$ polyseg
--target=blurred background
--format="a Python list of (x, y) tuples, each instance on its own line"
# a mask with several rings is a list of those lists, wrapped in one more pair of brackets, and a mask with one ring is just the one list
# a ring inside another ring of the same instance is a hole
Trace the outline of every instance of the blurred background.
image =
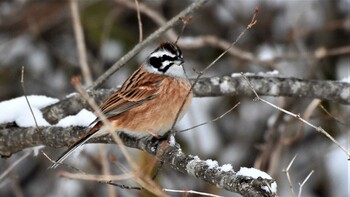
[[(323, 80), (341, 80), (350, 75), (350, 25), (350, 0), (309, 0), (305, 1), (291, 0), (282, 1), (274, 0), (223, 0), (215, 1), (211, 0), (192, 14), (192, 19), (182, 35), (179, 44), (184, 55), (186, 70), (190, 77), (196, 77), (194, 70), (201, 70), (217, 57), (230, 42), (234, 41), (250, 22), (255, 9), (259, 6), (258, 21), (235, 45), (236, 52), (231, 52), (219, 60), (204, 76), (209, 77), (229, 75), (236, 72), (264, 72), (277, 70), (282, 77)], [(296, 196), (299, 191), (300, 185), (313, 170), (313, 173), (303, 186), (301, 196), (312, 197), (342, 197), (350, 195), (349, 163), (345, 154), (327, 138), (299, 121), (251, 98), (243, 97), (217, 97), (213, 98), (195, 98), (185, 117), (177, 126), (178, 131), (218, 117), (238, 102), (242, 102), (235, 110), (217, 121), (177, 135), (177, 140), (186, 154), (198, 155), (202, 159), (213, 159), (222, 164), (231, 163), (236, 171), (241, 167), (255, 167), (267, 172), (278, 181), (278, 196), (292, 196), (287, 177), (284, 171), (296, 154), (297, 156), (289, 172)], [(25, 85), (28, 95), (44, 95), (60, 99), (75, 91), (69, 80), (73, 75), (81, 75), (69, 1), (53, 0), (0, 0), (0, 101), (22, 96), (23, 92), (20, 82), (22, 65), (25, 69)], [(134, 0), (79, 0), (80, 17), (84, 34), (89, 68), (93, 81), (140, 41), (137, 14)], [(32, 154), (27, 157), (0, 181), (0, 196), (152, 196), (147, 192), (108, 187), (97, 182), (72, 180), (58, 176), (59, 170), (70, 170), (63, 167), (58, 170), (46, 170), (50, 163), (42, 154), (36, 156)], [(309, 113), (307, 118), (311, 123), (321, 126), (346, 147), (349, 143), (349, 106), (334, 102), (322, 101), (315, 107), (310, 106), (314, 99), (306, 98), (265, 97), (265, 99), (297, 114)], [(124, 159), (115, 145), (94, 145), (85, 145), (85, 149), (65, 162), (92, 174), (103, 174), (101, 158), (108, 158), (110, 174), (122, 173), (115, 161), (123, 163)], [(143, 39), (194, 1), (189, 0), (139, 0), (143, 34)], [(162, 188), (200, 191), (226, 196), (237, 196), (209, 184), (178, 172), (165, 165), (159, 173), (156, 180)], [(118, 87), (162, 41), (174, 41), (182, 26), (180, 21), (176, 26), (144, 49), (124, 67), (105, 82), (101, 88)], [(153, 174), (153, 165), (149, 164), (154, 158), (138, 150), (130, 150), (141, 167)], [(23, 155), (25, 150), (0, 161), (0, 175)], [(47, 154), (55, 159), (64, 149), (43, 148)], [(120, 184), (138, 185), (131, 180)], [(168, 193), (172, 196), (182, 196), (183, 194)]]

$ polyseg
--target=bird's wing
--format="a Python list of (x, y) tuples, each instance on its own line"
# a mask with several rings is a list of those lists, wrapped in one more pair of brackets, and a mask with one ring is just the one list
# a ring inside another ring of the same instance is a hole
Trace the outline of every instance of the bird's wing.
[[(122, 114), (122, 113), (142, 104), (156, 97), (160, 89), (160, 86), (164, 78), (164, 76), (153, 74), (145, 73), (145, 70), (141, 67), (133, 73), (124, 83), (121, 88), (111, 95), (100, 107), (103, 114), (108, 118), (110, 118)], [(98, 123), (85, 134), (76, 142), (68, 148), (68, 150), (63, 153), (55, 163), (50, 166), (50, 168), (55, 168), (61, 163), (78, 148), (88, 141), (90, 139), (95, 136), (99, 129), (101, 125), (99, 117), (92, 123)]]
[[(164, 77), (160, 75), (150, 74), (145, 75), (141, 73), (137, 72), (138, 70), (126, 80), (121, 88), (110, 96), (100, 107), (101, 111), (107, 117), (105, 118), (110, 118), (122, 114), (122, 113), (140, 105), (156, 97), (159, 91), (160, 86), (164, 78)], [(98, 117), (92, 124), (101, 121)]]

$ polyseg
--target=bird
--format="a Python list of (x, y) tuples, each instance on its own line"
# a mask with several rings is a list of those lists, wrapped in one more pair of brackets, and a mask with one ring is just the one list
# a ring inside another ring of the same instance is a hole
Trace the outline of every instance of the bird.
[[(114, 131), (121, 132), (131, 136), (140, 138), (145, 137), (163, 137), (172, 129), (173, 125), (183, 117), (192, 99), (193, 94), (190, 81), (188, 79), (183, 66), (184, 61), (182, 53), (180, 49), (175, 43), (169, 42), (164, 42), (159, 45), (131, 75), (126, 80), (121, 87), (105, 100), (100, 106), (101, 111), (113, 127)], [(98, 117), (90, 125), (88, 132), (82, 136), (65, 151), (49, 168), (55, 168), (60, 164), (78, 148), (99, 133), (103, 132), (105, 126)]]

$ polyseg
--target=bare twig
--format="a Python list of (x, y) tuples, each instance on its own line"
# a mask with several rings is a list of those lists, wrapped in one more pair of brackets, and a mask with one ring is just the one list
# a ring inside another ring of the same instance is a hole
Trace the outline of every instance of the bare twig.
[(299, 190), (298, 197), (301, 197), (302, 189), (304, 185), (308, 180), (310, 177), (314, 172), (314, 170), (312, 170), (305, 179), (300, 185)]
[(84, 80), (86, 86), (90, 86), (92, 83), (92, 78), (90, 70), (87, 61), (86, 48), (84, 40), (84, 35), (82, 29), (82, 27), (79, 15), (78, 0), (69, 0), (69, 3), (72, 16), (72, 22), (74, 30), (74, 33), (77, 44), (77, 51), (79, 55), (79, 62), (82, 73)]
[(0, 176), (0, 182), (16, 167), (19, 163), (31, 154), (31, 151), (29, 151), (27, 152), (14, 162), (4, 171), (3, 172)]
[(180, 37), (183, 33), (185, 29), (192, 19), (192, 16), (188, 16), (190, 17), (187, 19), (181, 17), (180, 19), (183, 23), (182, 29), (181, 29), (180, 33), (179, 33), (177, 38), (175, 42), (174, 42), (176, 45)]
[(287, 114), (296, 118), (302, 122), (313, 128), (317, 131), (323, 134), (334, 143), (349, 157), (350, 157), (350, 155), (349, 151), (345, 148), (336, 140), (327, 132), (321, 127), (320, 126), (316, 126), (312, 124), (304, 119), (300, 117), (300, 114), (295, 114), (291, 112), (277, 106), (261, 98), (257, 93), (248, 79), (242, 72), (241, 74), (243, 77), (247, 82), (251, 89), (254, 93), (256, 97), (256, 99), (265, 103), (273, 107), (274, 108), (279, 110)]
[(163, 190), (167, 192), (180, 193), (184, 194), (183, 195), (183, 196), (187, 196), (189, 194), (196, 194), (202, 196), (217, 197), (224, 197), (222, 196), (221, 196), (213, 194), (202, 192), (200, 192), (192, 190), (180, 190), (168, 189), (164, 188)]
[(143, 38), (142, 22), (141, 20), (140, 9), (138, 0), (135, 0), (136, 9), (137, 13), (138, 24), (139, 30), (139, 42), (142, 42)]
[(39, 127), (35, 116), (29, 101), (27, 97), (27, 95), (24, 83), (24, 66), (22, 66), (21, 75), (21, 85), (24, 93), (24, 97), (25, 97), (27, 103), (33, 118), (37, 129), (39, 129)]
[(179, 131), (177, 132), (183, 132), (194, 129), (195, 128), (202, 126), (206, 124), (212, 123), (222, 118), (232, 111), (234, 109), (241, 103), (239, 102), (236, 104), (228, 110), (219, 116), (213, 119), (203, 123), (201, 123), (192, 127)]
[[(167, 23), (167, 19), (165, 18), (158, 12), (147, 6), (147, 4), (141, 2), (137, 2), (139, 3), (139, 12), (147, 16), (154, 21), (157, 25), (161, 26)], [(135, 4), (131, 1), (129, 0), (114, 0), (115, 2), (120, 4), (128, 8), (132, 9), (137, 10), (137, 8)], [(175, 40), (176, 38), (176, 34), (174, 30), (172, 29), (168, 30), (170, 31), (165, 32), (166, 38), (167, 36), (169, 40)]]
[(293, 188), (293, 184), (292, 184), (290, 176), (289, 171), (297, 156), (296, 154), (290, 162), (287, 168), (284, 170), (282, 171), (286, 174), (288, 181), (291, 192), (291, 197), (295, 197), (294, 189)]
[(340, 120), (334, 116), (320, 103), (317, 105), (329, 116), (333, 119), (340, 124), (344, 126), (349, 126), (349, 124), (347, 123), (345, 123)]
[(187, 15), (200, 7), (209, 0), (198, 0), (196, 1), (195, 1), (189, 6), (182, 11), (177, 15), (175, 16), (165, 24), (158, 29), (140, 43), (138, 44), (131, 50), (126, 54), (117, 62), (113, 65), (103, 74), (97, 79), (89, 89), (94, 89), (101, 85), (108, 77), (118, 70), (123, 66), (133, 57), (145, 46), (159, 37), (159, 36), (177, 23), (179, 18)]
[[(102, 145), (99, 145), (100, 158), (102, 169), (103, 175), (107, 175), (111, 174), (110, 166), (108, 160), (107, 154), (106, 147)], [(117, 196), (115, 189), (112, 185), (108, 184), (107, 187), (108, 195), (109, 197), (113, 197)]]
[(60, 176), (72, 179), (85, 180), (92, 181), (96, 181), (107, 182), (112, 180), (115, 181), (125, 180), (135, 178), (135, 176), (133, 173), (118, 175), (99, 175), (85, 174), (81, 174), (65, 172), (61, 172), (60, 175)]

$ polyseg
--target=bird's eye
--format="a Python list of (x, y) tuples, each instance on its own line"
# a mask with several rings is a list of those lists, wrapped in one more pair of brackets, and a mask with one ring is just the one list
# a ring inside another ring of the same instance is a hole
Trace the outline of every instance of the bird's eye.
[(156, 57), (151, 57), (149, 60), (149, 62), (152, 66), (156, 68), (160, 68), (162, 66), (161, 59)]

